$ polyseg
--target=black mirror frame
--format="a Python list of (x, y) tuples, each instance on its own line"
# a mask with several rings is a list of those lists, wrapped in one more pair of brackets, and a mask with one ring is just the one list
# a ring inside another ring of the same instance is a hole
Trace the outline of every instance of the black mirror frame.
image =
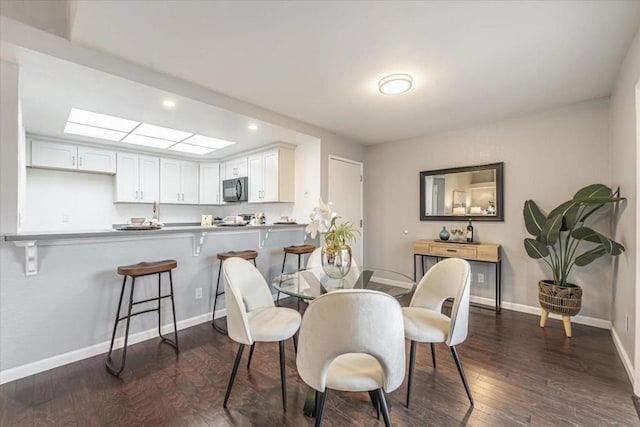
[[(504, 203), (503, 176), (504, 162), (490, 164), (464, 167), (451, 168), (420, 172), (420, 221), (466, 221), (469, 219), (476, 221), (504, 221)], [(495, 170), (496, 174), (496, 213), (494, 216), (480, 215), (431, 215), (427, 216), (425, 210), (425, 176), (441, 175), (452, 173), (483, 171), (483, 170)]]

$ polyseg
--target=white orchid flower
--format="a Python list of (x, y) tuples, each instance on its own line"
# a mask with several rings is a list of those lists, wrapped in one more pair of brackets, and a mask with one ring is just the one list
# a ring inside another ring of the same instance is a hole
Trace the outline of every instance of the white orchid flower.
[(328, 232), (332, 220), (337, 214), (331, 210), (331, 202), (325, 204), (322, 199), (319, 199), (318, 207), (314, 208), (310, 215), (311, 222), (305, 227), (305, 232), (309, 233), (313, 239), (317, 237), (317, 233), (324, 233)]

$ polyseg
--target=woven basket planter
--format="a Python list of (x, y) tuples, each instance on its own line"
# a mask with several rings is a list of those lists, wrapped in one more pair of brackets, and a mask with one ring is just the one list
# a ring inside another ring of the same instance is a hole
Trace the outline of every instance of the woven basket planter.
[(539, 302), (542, 308), (550, 312), (566, 316), (574, 316), (578, 314), (581, 308), (582, 294), (582, 288), (573, 284), (568, 284), (565, 286), (554, 285), (553, 281), (544, 280), (539, 282)]

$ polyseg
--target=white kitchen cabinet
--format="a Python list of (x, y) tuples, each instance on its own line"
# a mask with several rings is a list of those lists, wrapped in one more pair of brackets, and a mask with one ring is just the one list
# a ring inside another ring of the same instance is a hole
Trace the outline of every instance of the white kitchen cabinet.
[(129, 153), (117, 152), (116, 192), (115, 202), (124, 202), (151, 203), (160, 199), (159, 188), (159, 158), (150, 156)]
[(294, 190), (295, 155), (293, 149), (282, 147), (275, 148), (248, 156), (249, 202), (293, 202), (295, 197)]
[(199, 170), (198, 163), (173, 159), (162, 158), (160, 161), (160, 190), (161, 192), (160, 201), (164, 203), (187, 204), (197, 204), (199, 193)]
[(220, 176), (220, 163), (199, 163), (200, 170), (199, 177), (200, 181), (199, 190), (200, 190), (199, 197), (199, 203), (202, 204), (213, 205), (220, 204), (220, 191), (221, 187)]
[(33, 140), (31, 144), (31, 166), (36, 167), (57, 169), (74, 170), (89, 172), (94, 172), (112, 174), (116, 173), (116, 155), (115, 151), (92, 147), (57, 142)]
[(248, 176), (248, 172), (247, 157), (238, 158), (229, 160), (227, 160), (224, 165), (225, 167), (225, 172), (224, 179), (229, 179)]

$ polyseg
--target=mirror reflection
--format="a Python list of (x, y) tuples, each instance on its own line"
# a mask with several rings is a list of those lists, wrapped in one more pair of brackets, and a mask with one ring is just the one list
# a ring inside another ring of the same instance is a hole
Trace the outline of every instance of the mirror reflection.
[(465, 220), (469, 218), (476, 220), (503, 221), (503, 162), (492, 164), (426, 171), (420, 172), (420, 214), (421, 220)]

